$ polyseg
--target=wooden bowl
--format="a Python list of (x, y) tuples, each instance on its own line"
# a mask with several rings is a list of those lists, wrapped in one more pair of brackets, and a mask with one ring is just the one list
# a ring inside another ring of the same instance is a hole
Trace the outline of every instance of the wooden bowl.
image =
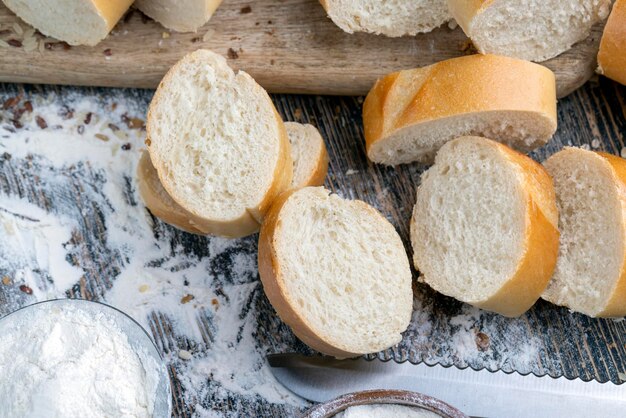
[(328, 402), (316, 405), (305, 413), (301, 418), (330, 418), (352, 406), (379, 404), (392, 404), (401, 405), (419, 408), (438, 414), (443, 418), (469, 418), (464, 413), (444, 402), (435, 398), (429, 396), (414, 392), (395, 390), (371, 390), (346, 394)]

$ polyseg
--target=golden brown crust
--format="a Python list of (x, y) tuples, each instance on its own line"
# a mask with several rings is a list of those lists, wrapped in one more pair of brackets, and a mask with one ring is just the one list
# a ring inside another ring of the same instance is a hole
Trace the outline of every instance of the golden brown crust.
[(614, 5), (604, 30), (600, 45), (598, 56), (599, 72), (607, 77), (612, 79), (622, 84), (626, 85), (626, 0), (617, 0)]
[[(626, 316), (626, 248), (624, 248), (624, 260), (622, 265), (620, 278), (618, 279), (609, 299), (604, 309), (595, 316), (600, 317), (619, 317)], [(614, 227), (620, 228), (625, 236), (623, 241), (626, 242), (626, 160), (610, 154), (602, 152), (597, 152), (597, 154), (604, 158), (610, 165), (613, 172), (615, 185), (618, 189), (618, 194), (622, 210), (622, 224)]]
[(431, 66), (393, 73), (377, 81), (365, 100), (363, 114), (365, 137), (368, 154), (371, 158), (370, 150), (374, 144), (384, 141), (400, 129), (430, 121), (455, 116), (482, 112), (509, 111), (532, 112), (546, 119), (552, 127), (552, 133), (556, 130), (557, 123), (556, 110), (556, 85), (554, 73), (543, 66), (522, 60), (494, 55), (472, 55), (439, 62)]
[(107, 22), (107, 26), (110, 31), (116, 24), (119, 20), (130, 7), (135, 0), (91, 0), (92, 2), (99, 12), (100, 16)]
[(290, 326), (296, 336), (313, 349), (329, 355), (342, 358), (353, 357), (360, 354), (347, 352), (330, 345), (324, 341), (307, 325), (307, 321), (296, 311), (292, 308), (292, 304), (285, 291), (284, 279), (280, 267), (274, 242), (276, 233), (280, 225), (280, 211), (289, 198), (298, 189), (294, 189), (284, 193), (276, 199), (266, 216), (259, 235), (258, 252), (258, 269), (265, 293), (272, 305), (283, 322)]
[(316, 170), (312, 174), (308, 181), (307, 180), (306, 186), (322, 186), (325, 182), (327, 174), (329, 163), (329, 156), (326, 149), (325, 145), (323, 145), (321, 154), (318, 160)]
[(143, 200), (146, 207), (151, 211), (153, 215), (167, 223), (187, 232), (202, 235), (205, 233), (193, 225), (193, 215), (185, 210), (172, 199), (163, 188), (158, 177), (156, 170), (152, 164), (148, 152), (142, 151), (137, 168), (137, 183), (139, 193)]
[(538, 300), (548, 284), (555, 270), (559, 248), (558, 213), (553, 182), (547, 171), (539, 164), (528, 157), (501, 144), (497, 145), (510, 162), (517, 165), (524, 177), (523, 188), (526, 194), (526, 211), (527, 215), (526, 224), (526, 235), (524, 245), (524, 253), (515, 273), (500, 289), (497, 293), (487, 300), (476, 304), (481, 308), (497, 312), (507, 317), (516, 317), (524, 313)]
[[(198, 228), (206, 234), (210, 234), (233, 238), (243, 237), (258, 232), (264, 215), (275, 198), (283, 191), (289, 188), (293, 174), (293, 164), (290, 153), (290, 146), (286, 131), (283, 123), (266, 91), (262, 87), (255, 83), (254, 87), (261, 90), (268, 104), (272, 108), (274, 117), (279, 129), (279, 153), (274, 171), (273, 180), (264, 197), (257, 207), (249, 208), (238, 218), (228, 221), (219, 221), (205, 218), (188, 210), (194, 217), (198, 224)], [(153, 108), (160, 100), (163, 91), (162, 87), (175, 75), (186, 56), (200, 52), (197, 50), (184, 57), (171, 67), (159, 84), (149, 107), (146, 126), (148, 139), (152, 137), (151, 124)], [(177, 204), (184, 207), (181, 203), (176, 200), (171, 190), (172, 186), (165, 180), (163, 172), (160, 168), (160, 156), (154, 154), (148, 141), (147, 148), (160, 180), (163, 187)], [(244, 74), (252, 80), (251, 76)]]
[(481, 12), (495, 0), (448, 0), (449, 11), (452, 16), (467, 35), (469, 32), (469, 27), (475, 16)]

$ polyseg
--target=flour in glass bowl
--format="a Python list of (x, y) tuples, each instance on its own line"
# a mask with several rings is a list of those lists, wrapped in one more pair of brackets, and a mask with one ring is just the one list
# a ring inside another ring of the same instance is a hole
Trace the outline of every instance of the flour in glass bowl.
[(442, 418), (439, 414), (420, 408), (402, 405), (392, 404), (373, 404), (369, 405), (362, 405), (350, 407), (334, 416), (337, 418)]
[(0, 322), (0, 369), (2, 373), (0, 384), (0, 418), (36, 417), (83, 418), (113, 417), (134, 418), (152, 417), (155, 410), (159, 365), (145, 353), (134, 349), (111, 315), (104, 312), (93, 312), (64, 305), (63, 310), (53, 303), (36, 305), (9, 316)]

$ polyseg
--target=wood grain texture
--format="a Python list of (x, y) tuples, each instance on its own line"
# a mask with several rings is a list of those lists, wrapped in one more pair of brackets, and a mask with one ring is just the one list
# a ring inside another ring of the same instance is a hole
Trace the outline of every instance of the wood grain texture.
[[(23, 47), (0, 48), (0, 81), (99, 86), (155, 88), (168, 68), (186, 53), (199, 48), (208, 48), (229, 58), (230, 66), (244, 69), (270, 92), (357, 95), (365, 94), (379, 77), (398, 70), (429, 65), (439, 61), (471, 53), (474, 49), (459, 27), (451, 31), (446, 24), (432, 32), (414, 37), (390, 38), (368, 34), (346, 34), (330, 21), (317, 0), (225, 0), (208, 24), (195, 33), (169, 33), (161, 26), (135, 11), (126, 16), (109, 37), (95, 47), (73, 47), (66, 49), (50, 40), (48, 49), (27, 52)], [(558, 97), (565, 96), (588, 80), (595, 70), (602, 26), (600, 23), (590, 37), (562, 55), (543, 63), (557, 73)], [(0, 39), (6, 41), (20, 37), (12, 31), (13, 24), (20, 20), (0, 3), (0, 32), (7, 31)]]
[[(467, 305), (436, 293), (425, 285), (415, 282), (414, 289), (416, 314), (400, 345), (373, 356), (385, 359), (419, 361), (464, 367), (496, 369), (507, 371), (622, 383), (620, 373), (626, 372), (626, 321), (590, 318), (541, 301), (520, 318), (510, 319), (495, 314), (470, 309)], [(396, 226), (409, 252), (409, 220), (421, 174), (426, 167), (413, 164), (390, 168), (373, 164), (366, 159), (361, 120), (362, 97), (273, 95), (273, 99), (281, 115), (288, 120), (312, 123), (318, 127), (326, 142), (330, 157), (330, 166), (326, 186), (345, 197), (361, 199), (378, 208)], [(52, 181), (46, 161), (35, 157), (19, 158), (0, 152), (0, 204), (4, 196), (19, 197), (47, 210), (77, 219), (79, 226), (71, 240), (71, 260), (85, 271), (83, 278), (66, 296), (100, 300), (117, 278), (125, 262), (125, 255), (111, 250), (106, 239), (105, 215), (107, 202), (101, 193), (107, 174), (92, 168), (88, 161), (65, 169), (61, 180)], [(581, 145), (619, 155), (626, 144), (626, 88), (602, 79), (586, 86), (559, 103), (559, 129), (553, 141), (532, 155), (540, 161), (567, 145)], [(241, 304), (241, 315), (253, 317), (255, 343), (267, 352), (296, 351), (306, 353), (312, 352), (295, 338), (287, 326), (279, 320), (263, 293), (257, 275), (239, 276), (232, 270), (233, 258), (256, 255), (256, 237), (239, 240), (233, 248), (212, 258), (207, 274), (215, 278), (211, 286), (218, 288), (245, 283), (255, 286), (248, 299)], [(294, 416), (300, 412), (297, 408), (268, 402), (260, 397), (247, 397), (227, 390), (210, 376), (206, 376), (206, 387), (198, 398), (190, 400), (181, 381), (181, 362), (169, 363), (175, 417), (189, 417), (201, 407), (227, 417), (252, 416), (275, 417)], [(197, 310), (196, 320), (202, 335), (201, 341), (192, 342), (182, 335), (166, 314), (156, 311), (149, 315), (149, 329), (160, 351), (169, 359), (180, 349), (191, 350), (199, 354), (209, 352), (215, 343), (215, 318), (209, 309)], [(76, 92), (112, 100), (120, 96), (129, 97), (145, 109), (153, 91), (127, 90), (26, 87), (22, 101), (55, 93), (62, 103)], [(197, 258), (209, 257), (211, 238), (189, 235), (154, 219), (153, 234), (173, 252), (177, 247)], [(455, 340), (458, 317), (473, 313), (472, 332), (476, 333), (476, 345), (486, 350), (477, 357), (449, 356), (460, 342)], [(25, 305), (32, 302), (32, 297), (20, 290), (19, 283), (4, 284), (0, 282), (0, 315), (4, 314), (9, 302)], [(515, 350), (527, 340), (535, 341), (537, 349), (524, 368), (520, 368)], [(0, 104), (21, 92), (22, 86), (0, 84)], [(12, 113), (0, 108), (0, 135), (10, 135)], [(130, 206), (141, 205), (134, 198), (133, 186), (130, 178), (127, 192)], [(0, 261), (0, 277), (11, 274)]]

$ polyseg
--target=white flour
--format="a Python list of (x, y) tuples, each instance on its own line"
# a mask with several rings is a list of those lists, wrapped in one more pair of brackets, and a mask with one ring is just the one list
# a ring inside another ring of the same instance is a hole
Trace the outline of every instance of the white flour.
[(27, 417), (79, 418), (116, 417), (135, 418), (152, 416), (154, 410), (158, 370), (155, 361), (150, 362), (146, 356), (142, 359), (133, 350), (128, 340), (111, 317), (103, 313), (94, 314), (72, 307), (60, 309), (54, 306), (40, 305), (37, 309), (17, 314), (19, 319), (0, 321), (0, 368), (2, 375), (0, 382), (0, 417), (12, 418)]
[(338, 418), (441, 418), (440, 415), (424, 409), (401, 405), (385, 404), (374, 404), (370, 405), (363, 405), (350, 407), (334, 416)]

